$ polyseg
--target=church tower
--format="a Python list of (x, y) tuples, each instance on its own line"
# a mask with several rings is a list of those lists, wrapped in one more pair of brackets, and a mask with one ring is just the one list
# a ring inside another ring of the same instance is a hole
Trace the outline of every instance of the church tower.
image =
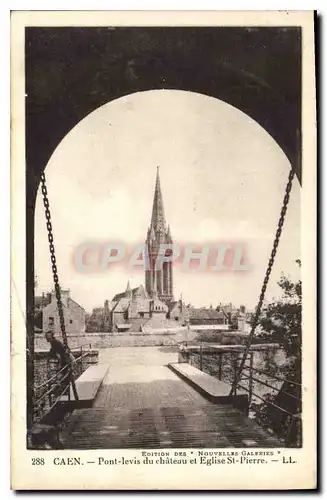
[(145, 279), (146, 291), (150, 297), (157, 297), (164, 302), (168, 303), (173, 300), (173, 285), (172, 262), (164, 262), (161, 269), (156, 270), (155, 265), (161, 244), (173, 244), (170, 232), (170, 228), (166, 226), (161, 188), (160, 184), (159, 167), (157, 167), (157, 173), (152, 212), (151, 221), (147, 234), (146, 243), (148, 252), (150, 269), (145, 271)]

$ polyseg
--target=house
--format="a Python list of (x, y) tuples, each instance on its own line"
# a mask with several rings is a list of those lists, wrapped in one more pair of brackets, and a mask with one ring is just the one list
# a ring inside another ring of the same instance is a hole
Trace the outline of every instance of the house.
[(247, 320), (247, 316), (246, 309), (244, 305), (242, 305), (238, 308), (231, 303), (223, 305), (219, 304), (216, 309), (218, 311), (223, 311), (227, 315), (229, 324), (231, 325), (231, 329), (241, 331), (245, 331), (245, 325)]
[[(85, 309), (72, 299), (71, 299), (69, 290), (61, 290), (61, 297), (62, 301), (66, 332), (69, 335), (77, 335), (85, 333)], [(49, 303), (42, 308), (42, 328), (44, 333), (53, 323), (55, 333), (60, 333), (60, 323), (55, 292), (52, 292)]]
[(184, 302), (181, 299), (177, 301), (173, 301), (169, 303), (169, 310), (168, 315), (170, 319), (180, 322), (182, 324), (187, 324), (189, 321), (189, 310), (186, 306)]
[(168, 306), (155, 295), (150, 298), (143, 285), (132, 289), (128, 281), (125, 291), (115, 294), (112, 301), (106, 300), (103, 307), (98, 307), (93, 309), (92, 313), (88, 318), (86, 328), (88, 332), (100, 332), (127, 331), (131, 329), (135, 331), (141, 330), (143, 325), (151, 318), (166, 319), (168, 314)]
[[(154, 317), (165, 319), (168, 312), (168, 306), (156, 296), (150, 298), (142, 284), (132, 290), (128, 281), (125, 292), (122, 292), (115, 295), (111, 303), (109, 312), (111, 327), (113, 331), (127, 330), (131, 328), (133, 323), (135, 325), (135, 320), (146, 320)], [(143, 322), (145, 323), (145, 321), (138, 321), (137, 325), (139, 330)]]
[(229, 325), (229, 320), (228, 315), (222, 310), (218, 311), (212, 308), (207, 308), (203, 307), (199, 308), (191, 307), (189, 309), (189, 321), (190, 325)]

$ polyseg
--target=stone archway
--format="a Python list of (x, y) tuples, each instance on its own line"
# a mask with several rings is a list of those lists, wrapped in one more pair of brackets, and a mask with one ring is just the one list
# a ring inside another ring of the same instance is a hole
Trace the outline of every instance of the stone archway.
[(58, 144), (73, 127), (90, 113), (107, 102), (135, 92), (156, 89), (172, 89), (196, 92), (223, 100), (247, 114), (261, 125), (276, 141), (283, 150), (301, 181), (299, 137), (301, 128), (301, 28), (295, 28), (69, 28), (54, 28), (28, 27), (26, 31), (26, 199), (27, 219), (27, 299), (28, 311), (32, 307), (34, 298), (34, 206), (40, 175)]
[[(53, 28), (29, 27), (25, 29), (26, 121), (26, 258), (26, 299), (28, 324), (33, 325), (34, 285), (34, 207), (40, 175), (57, 146), (71, 129), (91, 112), (106, 103), (122, 96), (140, 91), (156, 89), (173, 89), (195, 92), (218, 98), (243, 111), (260, 124), (276, 141), (286, 154), (301, 181), (300, 145), (299, 140), (301, 128), (301, 28), (180, 28), (176, 27), (166, 28)], [(33, 384), (33, 364), (28, 364), (28, 415), (32, 401), (30, 391)]]

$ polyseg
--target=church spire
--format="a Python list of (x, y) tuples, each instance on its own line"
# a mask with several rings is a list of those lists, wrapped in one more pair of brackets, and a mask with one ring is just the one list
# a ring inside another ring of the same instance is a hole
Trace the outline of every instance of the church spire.
[(153, 204), (151, 222), (151, 227), (153, 227), (155, 231), (159, 230), (165, 231), (165, 225), (166, 227), (162, 194), (161, 190), (159, 170), (159, 165), (157, 168), (157, 173), (155, 189)]
[(160, 182), (159, 167), (157, 167), (157, 172), (151, 220), (151, 223), (147, 233), (146, 241), (149, 267), (150, 268), (145, 270), (145, 278), (146, 290), (149, 297), (156, 298), (156, 297), (165, 302), (170, 302), (173, 298), (173, 283), (172, 262), (164, 262), (161, 269), (157, 269), (156, 264), (160, 249), (160, 244), (172, 244), (172, 240), (170, 230), (166, 225), (161, 187)]
[(127, 286), (125, 292), (125, 297), (129, 298), (129, 296), (130, 298), (132, 294), (132, 290), (131, 289), (129, 280), (128, 279)]

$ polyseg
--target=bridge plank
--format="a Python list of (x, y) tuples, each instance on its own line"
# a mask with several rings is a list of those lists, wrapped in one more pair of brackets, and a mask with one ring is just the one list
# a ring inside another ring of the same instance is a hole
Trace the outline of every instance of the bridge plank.
[(62, 445), (67, 449), (134, 449), (165, 448), (215, 448), (238, 447), (274, 447), (281, 446), (281, 442), (248, 418), (240, 411), (230, 405), (217, 405), (207, 400), (166, 366), (138, 366), (131, 368), (127, 366), (111, 367), (99, 391), (92, 408), (75, 410), (67, 420), (61, 435)]
[(206, 373), (187, 363), (169, 363), (168, 367), (203, 395), (207, 399), (214, 403), (219, 404), (233, 405), (243, 411), (247, 412), (248, 404), (248, 397), (244, 392), (237, 395), (230, 396), (231, 385), (216, 378)]
[[(109, 368), (107, 364), (98, 364), (96, 365), (92, 365), (85, 370), (80, 377), (76, 378), (75, 384), (78, 396), (78, 402), (76, 402), (76, 405), (86, 404), (90, 404), (94, 401), (102, 383), (107, 373)], [(74, 405), (74, 394), (72, 388), (70, 388), (70, 400)], [(60, 401), (64, 402), (68, 400), (68, 396), (62, 396)]]
[(183, 378), (186, 378), (196, 386), (202, 389), (211, 396), (215, 398), (225, 397), (228, 396), (231, 389), (231, 386), (227, 383), (219, 380), (201, 371), (195, 367), (187, 363), (169, 363), (168, 366), (180, 376)]

